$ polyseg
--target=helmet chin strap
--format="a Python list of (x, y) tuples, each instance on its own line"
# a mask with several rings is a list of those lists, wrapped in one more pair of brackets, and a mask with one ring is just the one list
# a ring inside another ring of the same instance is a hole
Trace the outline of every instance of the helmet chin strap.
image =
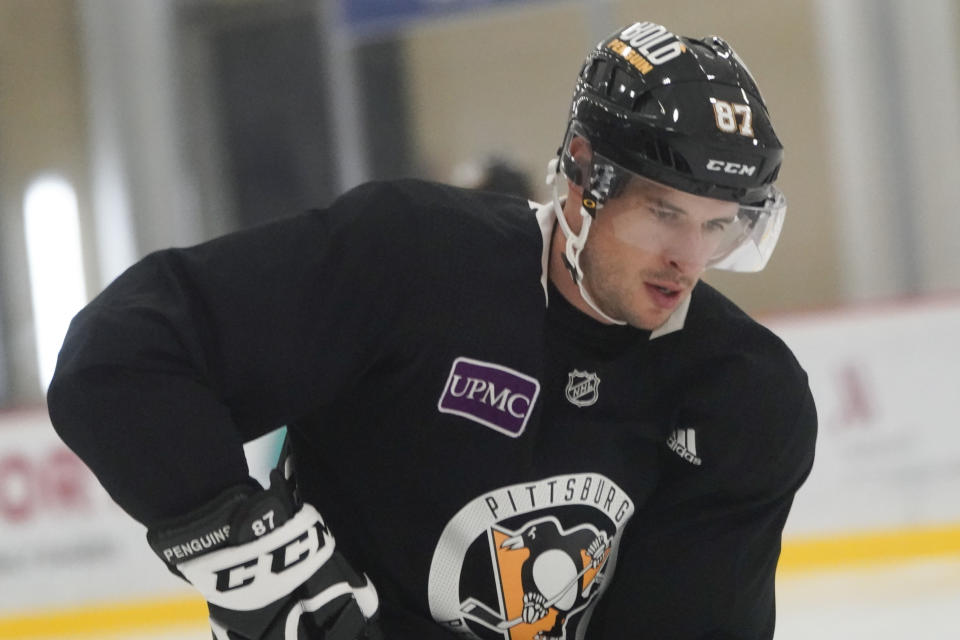
[(547, 183), (553, 186), (553, 205), (558, 222), (566, 240), (563, 261), (574, 282), (578, 287), (581, 297), (601, 318), (610, 323), (620, 325), (626, 325), (625, 321), (613, 318), (600, 309), (588, 291), (585, 285), (582, 268), (580, 264), (580, 257), (587, 240), (591, 225), (595, 215), (602, 207), (604, 198), (593, 192), (589, 194), (584, 190), (580, 208), (581, 222), (580, 234), (575, 234), (566, 219), (560, 202), (559, 187), (560, 178), (559, 165), (559, 158), (554, 158), (548, 165)]

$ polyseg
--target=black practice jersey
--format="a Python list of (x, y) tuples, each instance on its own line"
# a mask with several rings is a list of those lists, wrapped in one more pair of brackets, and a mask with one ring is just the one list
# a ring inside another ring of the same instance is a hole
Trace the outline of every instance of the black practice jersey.
[[(346, 194), (329, 207), (193, 246), (154, 253), (129, 269), (77, 316), (69, 332), (49, 396), (50, 414), (60, 435), (86, 461), (119, 504), (146, 525), (189, 511), (247, 476), (242, 443), (286, 424), (291, 437), (302, 496), (323, 514), (346, 558), (369, 575), (380, 592), (383, 626), (389, 638), (451, 638), (457, 634), (485, 639), (582, 638), (771, 638), (774, 621), (774, 577), (783, 526), (794, 494), (811, 468), (816, 427), (815, 410), (804, 373), (782, 342), (702, 282), (666, 326), (655, 332), (597, 323), (568, 303), (548, 282), (546, 268), (554, 213), (517, 199), (413, 181), (368, 184)], [(524, 604), (538, 606), (536, 615), (523, 617)]]

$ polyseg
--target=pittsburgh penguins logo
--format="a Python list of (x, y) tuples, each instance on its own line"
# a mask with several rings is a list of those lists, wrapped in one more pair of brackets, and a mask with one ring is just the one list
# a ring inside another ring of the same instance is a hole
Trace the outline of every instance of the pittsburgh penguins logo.
[(606, 533), (588, 525), (566, 532), (555, 518), (548, 517), (528, 523), (519, 533), (495, 527), (490, 531), (491, 553), (495, 560), (500, 589), (500, 598), (507, 617), (503, 620), (491, 609), (472, 599), (464, 604), (463, 611), (465, 615), (491, 629), (508, 632), (511, 640), (565, 639), (567, 616), (581, 610), (589, 603), (601, 581), (603, 568), (610, 551), (610, 542)]
[(499, 489), (472, 501), (451, 520), (438, 543), (431, 568), (429, 591), (430, 609), (438, 622), (466, 637), (496, 640), (571, 640), (583, 638), (590, 612), (613, 573), (620, 533), (633, 511), (632, 501), (610, 480), (598, 474), (574, 474)]

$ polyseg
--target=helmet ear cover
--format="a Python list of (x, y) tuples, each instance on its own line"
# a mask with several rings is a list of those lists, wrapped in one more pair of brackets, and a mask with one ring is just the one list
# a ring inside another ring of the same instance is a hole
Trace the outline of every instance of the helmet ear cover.
[(579, 162), (574, 157), (569, 148), (569, 140), (565, 140), (564, 147), (560, 149), (561, 161), (561, 167), (563, 168), (564, 174), (571, 182), (581, 188), (585, 188), (585, 178), (589, 173), (589, 163)]
[(559, 165), (564, 175), (575, 185), (585, 193), (590, 195), (601, 205), (609, 199), (619, 195), (629, 180), (628, 174), (621, 171), (613, 171), (608, 161), (604, 161), (602, 168), (595, 166), (599, 157), (594, 151), (591, 139), (582, 126), (575, 121), (570, 121), (561, 151)]

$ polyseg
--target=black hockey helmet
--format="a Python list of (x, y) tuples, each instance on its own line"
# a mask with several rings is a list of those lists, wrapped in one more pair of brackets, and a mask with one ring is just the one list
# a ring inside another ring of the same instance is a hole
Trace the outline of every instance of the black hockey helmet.
[[(765, 103), (750, 72), (731, 47), (718, 36), (696, 39), (675, 35), (663, 26), (649, 22), (638, 22), (621, 29), (599, 43), (588, 55), (577, 78), (566, 134), (555, 169), (583, 189), (583, 218), (593, 217), (609, 198), (616, 197), (628, 182), (639, 177), (703, 197), (739, 203), (739, 213), (706, 267), (739, 271), (759, 271), (766, 265), (782, 229), (786, 206), (784, 195), (774, 186), (782, 162), (783, 148), (773, 129)], [(575, 280), (581, 280), (578, 255), (589, 229), (589, 219), (574, 242), (568, 242), (567, 259)], [(574, 137), (584, 138), (590, 150), (588, 157), (573, 158), (569, 150)], [(560, 224), (568, 238), (575, 237), (560, 215)]]
[[(752, 75), (731, 47), (717, 36), (697, 40), (675, 35), (659, 25), (642, 21), (622, 29), (600, 43), (585, 60), (576, 84), (570, 115), (570, 124), (578, 124), (596, 151), (636, 174), (693, 194), (754, 205), (768, 197), (768, 188), (776, 180), (784, 150), (772, 127), (768, 112)], [(564, 163), (568, 176), (575, 170), (575, 165)]]

